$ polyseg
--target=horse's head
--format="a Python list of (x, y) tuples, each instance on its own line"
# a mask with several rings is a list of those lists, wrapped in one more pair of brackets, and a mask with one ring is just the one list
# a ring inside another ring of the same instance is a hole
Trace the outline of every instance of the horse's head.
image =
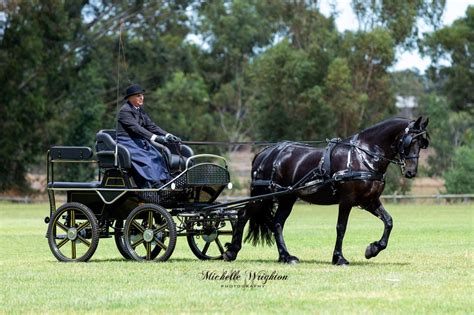
[(429, 144), (429, 136), (425, 127), (428, 125), (429, 119), (422, 120), (421, 116), (415, 121), (410, 122), (398, 139), (397, 152), (399, 156), (403, 175), (408, 178), (412, 178), (416, 176), (418, 167), (419, 153), (421, 149), (426, 149)]

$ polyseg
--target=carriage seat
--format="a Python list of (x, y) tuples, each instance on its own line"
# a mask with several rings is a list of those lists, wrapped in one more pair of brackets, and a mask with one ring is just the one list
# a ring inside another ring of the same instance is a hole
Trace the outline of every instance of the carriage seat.
[(117, 146), (118, 158), (118, 167), (125, 169), (131, 169), (131, 160), (130, 153), (126, 147), (121, 144), (116, 144), (115, 137), (116, 139), (115, 130), (100, 130), (96, 135), (96, 144), (95, 146), (97, 159), (99, 163), (99, 167), (104, 168), (115, 168), (115, 150)]
[(186, 162), (194, 153), (192, 149), (189, 146), (181, 144), (170, 144), (164, 147), (167, 148), (169, 152), (166, 156), (168, 167), (172, 174), (179, 172), (184, 170), (186, 166)]
[[(116, 131), (112, 129), (108, 129), (106, 130), (100, 130), (96, 135), (96, 154), (99, 162), (99, 166), (103, 168), (110, 168), (114, 167), (114, 155), (116, 143), (115, 139), (116, 137)], [(169, 169), (172, 174), (184, 169), (187, 159), (193, 155), (193, 150), (189, 147), (185, 145), (180, 145), (179, 149), (176, 145), (172, 144), (168, 147), (157, 143), (153, 144), (162, 154)], [(131, 168), (131, 162), (130, 153), (126, 147), (121, 144), (117, 144), (119, 165), (121, 167), (127, 169)]]

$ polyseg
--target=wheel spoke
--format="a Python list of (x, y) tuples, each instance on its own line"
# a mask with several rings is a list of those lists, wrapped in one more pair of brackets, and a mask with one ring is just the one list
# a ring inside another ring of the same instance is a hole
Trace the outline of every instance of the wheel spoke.
[(76, 243), (75, 241), (71, 241), (72, 247), (72, 259), (76, 259)]
[(160, 226), (154, 230), (154, 233), (155, 235), (160, 232), (165, 230), (167, 228), (167, 224), (166, 223), (164, 224), (161, 226)]
[(150, 242), (146, 242), (146, 258), (147, 260), (151, 260), (151, 244)]
[(164, 250), (167, 250), (167, 246), (160, 240), (159, 240), (155, 235), (154, 240), (157, 244), (158, 246)]
[(141, 237), (140, 239), (135, 242), (136, 243), (131, 244), (133, 249), (137, 248), (136, 247), (144, 242), (143, 235), (139, 236)]
[(153, 211), (149, 211), (148, 214), (148, 226), (151, 230), (153, 227)]
[(57, 244), (58, 249), (62, 247), (64, 245), (70, 240), (66, 237)]
[(210, 242), (206, 242), (206, 243), (202, 251), (203, 254), (205, 255), (207, 252), (210, 246)]
[(75, 210), (70, 210), (70, 226), (73, 227), (74, 227), (75, 223)]
[(85, 228), (90, 225), (90, 221), (87, 221), (83, 223), (77, 228), (77, 232), (79, 232)]
[(143, 234), (145, 231), (145, 229), (139, 224), (134, 220), (133, 219), (132, 224), (133, 226), (139, 230), (139, 232)]
[(222, 255), (225, 251), (225, 250), (220, 241), (218, 237), (215, 240), (216, 243), (219, 249), (219, 250), (221, 253)]
[(92, 246), (91, 245), (91, 243), (87, 240), (81, 236), (78, 236), (78, 238), (82, 243), (88, 247)]
[(64, 225), (58, 221), (57, 223), (56, 221), (56, 226), (58, 226), (63, 230), (66, 232), (68, 231), (68, 228)]

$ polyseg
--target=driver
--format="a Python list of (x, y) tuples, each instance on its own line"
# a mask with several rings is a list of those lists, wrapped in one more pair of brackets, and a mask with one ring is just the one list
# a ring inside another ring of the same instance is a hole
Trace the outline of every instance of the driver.
[(164, 159), (160, 152), (150, 142), (156, 142), (161, 144), (170, 143), (180, 143), (181, 139), (167, 132), (155, 124), (143, 109), (145, 90), (135, 83), (126, 89), (124, 99), (128, 101), (122, 106), (118, 114), (117, 141), (129, 149), (131, 156), (132, 166), (138, 176), (133, 176), (138, 186), (142, 188), (156, 188), (161, 186), (171, 178)]

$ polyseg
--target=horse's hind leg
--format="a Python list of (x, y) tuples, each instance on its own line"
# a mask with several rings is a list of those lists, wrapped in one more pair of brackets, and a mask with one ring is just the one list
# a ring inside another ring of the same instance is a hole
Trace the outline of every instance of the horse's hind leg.
[(392, 218), (388, 212), (384, 208), (379, 199), (375, 205), (365, 208), (368, 211), (379, 218), (379, 219), (383, 221), (384, 225), (384, 231), (382, 236), (380, 240), (372, 243), (366, 248), (365, 255), (366, 258), (369, 259), (378, 255), (379, 252), (383, 250), (387, 247), (389, 238), (393, 225)]
[(333, 253), (332, 264), (337, 265), (348, 265), (349, 263), (344, 257), (342, 251), (342, 245), (347, 225), (348, 219), (352, 206), (341, 202), (339, 205), (338, 219), (336, 227), (337, 237), (334, 251)]
[(289, 215), (296, 200), (296, 197), (292, 196), (289, 196), (284, 198), (280, 198), (278, 202), (278, 208), (275, 214), (274, 221), (274, 235), (279, 254), (279, 262), (282, 262), (292, 264), (298, 263), (299, 259), (295, 256), (290, 255), (285, 244), (283, 236), (283, 230), (285, 222)]
[(227, 246), (227, 250), (223, 255), (223, 259), (226, 261), (232, 261), (236, 259), (239, 251), (241, 250), (244, 230), (246, 224), (249, 219), (249, 215), (248, 215), (246, 210), (239, 214), (237, 222), (234, 227), (231, 244)]

